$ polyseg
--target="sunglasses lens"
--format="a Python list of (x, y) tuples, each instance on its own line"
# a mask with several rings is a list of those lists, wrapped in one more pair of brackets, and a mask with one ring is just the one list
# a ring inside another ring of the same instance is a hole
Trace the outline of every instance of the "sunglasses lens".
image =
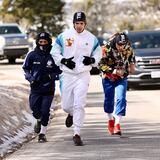
[(120, 46), (124, 45), (126, 44), (120, 43), (117, 44)]

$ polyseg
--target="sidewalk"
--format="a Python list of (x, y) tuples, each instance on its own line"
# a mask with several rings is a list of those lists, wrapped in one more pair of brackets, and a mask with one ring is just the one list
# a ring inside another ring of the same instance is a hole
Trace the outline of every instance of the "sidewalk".
[[(60, 108), (56, 113), (56, 117), (52, 121), (48, 130), (47, 134), (48, 142), (43, 144), (37, 143), (37, 137), (30, 142), (21, 146), (23, 147), (5, 159), (8, 160), (111, 160), (109, 159), (116, 160), (160, 160), (160, 154), (159, 150), (160, 144), (160, 132), (159, 121), (156, 119), (155, 121), (151, 121), (150, 118), (147, 120), (148, 117), (141, 118), (140, 115), (137, 120), (134, 114), (132, 117), (132, 113), (133, 110), (137, 112), (138, 108), (133, 105), (133, 96), (138, 92), (128, 92), (128, 99), (129, 107), (128, 116), (122, 122), (123, 134), (121, 137), (117, 136), (109, 136), (106, 130), (106, 118), (103, 109), (103, 95), (100, 85), (98, 90), (94, 91), (95, 86), (91, 89), (89, 91), (87, 99), (86, 114), (85, 123), (81, 135), (85, 146), (74, 146), (72, 139), (72, 128), (66, 128), (64, 124), (65, 119), (67, 115)], [(150, 111), (150, 109), (146, 108), (146, 111)]]

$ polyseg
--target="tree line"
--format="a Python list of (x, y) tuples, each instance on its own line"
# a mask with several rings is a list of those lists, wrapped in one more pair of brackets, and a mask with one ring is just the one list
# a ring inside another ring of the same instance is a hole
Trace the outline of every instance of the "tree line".
[[(160, 26), (160, 0), (143, 0), (123, 1), (118, 4), (111, 0), (104, 0), (106, 1), (98, 0), (86, 0), (81, 4), (83, 4), (81, 10), (86, 12), (88, 21), (87, 22), (88, 29), (96, 35), (101, 35), (106, 32), (111, 32), (128, 29), (129, 30), (136, 30), (149, 29)], [(65, 22), (63, 18), (65, 14), (64, 8), (65, 4), (64, 0), (23, 0), (4, 0), (0, 9), (0, 15), (3, 22), (15, 22), (23, 26), (28, 29), (33, 30), (37, 32), (46, 31), (50, 33), (54, 36), (58, 34), (63, 31), (66, 26)], [(130, 3), (134, 1), (136, 3)]]
[(37, 32), (46, 31), (55, 36), (60, 33), (63, 29), (65, 24), (64, 25), (63, 16), (63, 8), (65, 4), (65, 3), (60, 0), (3, 0), (0, 12), (0, 17), (1, 15), (2, 22), (15, 22), (21, 25), (22, 24), (27, 28), (31, 30), (35, 30)]

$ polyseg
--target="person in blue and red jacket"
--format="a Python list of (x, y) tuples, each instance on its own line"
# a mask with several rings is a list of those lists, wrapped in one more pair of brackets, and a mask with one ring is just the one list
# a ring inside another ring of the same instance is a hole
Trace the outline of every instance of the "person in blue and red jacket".
[[(121, 129), (120, 124), (122, 116), (125, 116), (126, 112), (126, 98), (127, 82), (127, 78), (128, 74), (133, 73), (135, 70), (135, 58), (134, 53), (127, 35), (126, 34), (122, 32), (123, 33), (118, 33), (114, 34), (107, 44), (103, 47), (103, 55), (101, 61), (100, 59), (99, 67), (101, 71), (102, 75), (102, 83), (104, 91), (104, 111), (106, 112), (108, 119), (108, 128), (109, 134), (116, 134), (121, 135)], [(114, 98), (116, 97), (115, 111), (115, 115), (113, 117), (114, 105)]]
[(32, 113), (35, 119), (37, 119), (37, 122), (34, 127), (34, 131), (39, 134), (38, 138), (38, 142), (45, 142), (47, 141), (46, 136), (45, 136), (49, 119), (50, 113), (50, 109), (52, 101), (54, 97), (55, 89), (55, 80), (58, 80), (59, 75), (61, 71), (57, 65), (55, 65), (55, 63), (50, 53), (50, 51), (52, 47), (52, 40), (50, 34), (46, 32), (42, 32), (37, 35), (36, 40), (36, 46), (34, 50), (28, 53), (26, 57), (22, 67), (25, 73), (25, 79), (29, 81), (30, 83), (31, 90), (29, 98), (29, 102)]

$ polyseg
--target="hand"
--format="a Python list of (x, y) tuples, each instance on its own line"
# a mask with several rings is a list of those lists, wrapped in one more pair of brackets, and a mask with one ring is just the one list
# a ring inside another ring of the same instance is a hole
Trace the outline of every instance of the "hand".
[(66, 58), (62, 58), (61, 63), (68, 67), (70, 69), (74, 69), (75, 67), (75, 62), (71, 60), (75, 57), (72, 57), (67, 59)]
[(135, 64), (129, 64), (128, 68), (128, 72), (129, 74), (133, 74), (135, 71)]
[(32, 81), (30, 84), (31, 88), (37, 88), (39, 86), (39, 82), (37, 81)]
[(122, 79), (124, 74), (124, 69), (116, 69), (116, 75), (120, 76)]
[(95, 59), (93, 57), (83, 56), (84, 57), (83, 64), (86, 65), (90, 65), (94, 63), (95, 63)]

